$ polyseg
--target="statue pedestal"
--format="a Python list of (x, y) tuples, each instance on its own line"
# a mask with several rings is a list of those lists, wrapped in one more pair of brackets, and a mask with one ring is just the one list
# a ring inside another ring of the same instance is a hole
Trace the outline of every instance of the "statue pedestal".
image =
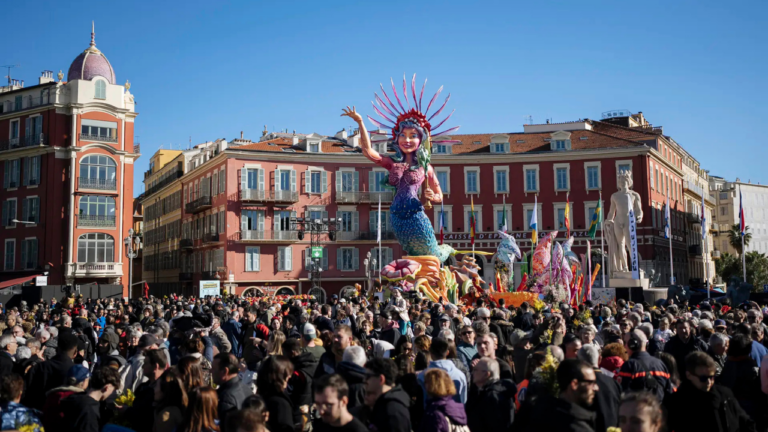
[(632, 272), (616, 272), (608, 279), (609, 286), (616, 289), (616, 298), (621, 299), (630, 300), (636, 302), (640, 302), (644, 301), (644, 293), (649, 287), (649, 279), (644, 277), (645, 276), (643, 272), (641, 272), (641, 279), (632, 279)]

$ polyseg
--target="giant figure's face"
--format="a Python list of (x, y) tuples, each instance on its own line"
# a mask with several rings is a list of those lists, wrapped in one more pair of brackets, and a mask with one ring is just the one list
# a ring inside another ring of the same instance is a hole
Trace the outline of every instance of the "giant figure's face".
[(421, 139), (419, 132), (414, 128), (404, 128), (398, 137), (398, 145), (401, 151), (404, 155), (408, 153), (412, 153), (416, 151), (420, 145)]

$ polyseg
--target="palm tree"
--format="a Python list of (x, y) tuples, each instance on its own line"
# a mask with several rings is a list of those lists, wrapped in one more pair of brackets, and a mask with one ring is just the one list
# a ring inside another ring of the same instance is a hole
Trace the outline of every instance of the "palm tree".
[[(742, 253), (742, 243), (740, 229), (740, 224), (734, 224), (729, 231), (728, 234), (730, 245), (736, 249), (740, 256)], [(745, 226), (744, 245), (745, 247), (749, 245), (751, 241), (752, 235), (749, 231), (749, 226)]]

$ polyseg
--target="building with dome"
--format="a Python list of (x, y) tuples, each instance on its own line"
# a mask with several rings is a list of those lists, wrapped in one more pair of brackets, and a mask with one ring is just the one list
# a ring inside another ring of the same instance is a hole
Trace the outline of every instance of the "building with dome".
[(3, 180), (0, 196), (2, 203), (2, 219), (0, 223), (0, 300), (3, 304), (3, 288), (33, 284), (55, 286), (69, 285), (84, 292), (92, 292), (92, 286), (120, 285), (124, 296), (128, 295), (128, 260), (123, 242), (132, 226), (134, 161), (140, 156), (138, 144), (134, 143), (135, 102), (128, 82), (118, 84), (116, 72), (104, 53), (96, 47), (95, 32), (92, 28), (90, 44), (74, 58), (65, 76), (63, 72), (43, 71), (36, 85), (25, 85), (24, 81), (10, 79), (7, 86), (0, 87), (0, 168)]

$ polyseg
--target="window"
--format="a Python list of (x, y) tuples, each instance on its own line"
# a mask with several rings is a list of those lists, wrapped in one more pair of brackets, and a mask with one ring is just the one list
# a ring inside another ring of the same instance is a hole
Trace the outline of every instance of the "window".
[(536, 169), (525, 169), (526, 192), (534, 192), (538, 190), (537, 186)]
[(260, 271), (260, 247), (246, 247), (245, 260), (245, 272), (253, 272)]
[(241, 185), (242, 189), (260, 190), (263, 191), (264, 189), (264, 170), (260, 169), (250, 168), (243, 168), (242, 171)]
[(31, 239), (26, 239), (22, 241), (21, 246), (21, 268), (25, 270), (33, 269), (37, 268), (38, 256), (38, 242), (36, 238)]
[(555, 150), (566, 150), (566, 141), (564, 140), (555, 140), (554, 144)]
[(371, 171), (369, 174), (369, 190), (373, 192), (384, 192), (388, 189), (382, 184), (387, 181), (388, 177), (387, 171)]
[(83, 119), (81, 126), (81, 134), (83, 139), (98, 140), (116, 142), (117, 140), (117, 122), (102, 121), (87, 119)]
[(95, 83), (95, 94), (94, 98), (99, 99), (106, 99), (106, 83), (102, 80), (96, 80)]
[(596, 190), (601, 189), (600, 168), (600, 162), (585, 162), (586, 180), (586, 186), (587, 190)]
[(327, 171), (311, 170), (307, 170), (305, 175), (306, 183), (306, 192), (310, 194), (322, 194), (327, 192)]
[(278, 248), (278, 271), (292, 271), (292, 246), (283, 246)]
[(10, 270), (14, 270), (15, 258), (15, 239), (6, 239), (5, 242), (4, 268), (4, 270), (8, 271)]
[(437, 169), (435, 172), (437, 180), (441, 188), (443, 194), (449, 194), (450, 192), (449, 171), (442, 169)]
[(35, 156), (33, 157), (28, 157), (24, 159), (24, 186), (40, 185), (40, 172), (41, 156)]
[[(329, 270), (329, 252), (327, 248), (323, 246), (322, 251), (322, 258), (314, 260), (318, 262), (321, 270), (325, 271)], [(305, 270), (312, 271), (313, 259), (311, 255), (311, 248), (307, 247), (304, 252), (305, 262)]]
[(449, 154), (452, 152), (450, 151), (451, 147), (450, 146), (443, 144), (435, 144), (433, 153), (438, 154)]
[(223, 168), (219, 173), (219, 193), (224, 194), (226, 193), (226, 172)]
[(295, 218), (295, 212), (287, 211), (274, 211), (274, 231), (288, 231), (292, 230), (290, 219), (293, 215)]
[(14, 227), (17, 225), (12, 221), (17, 218), (17, 200), (14, 198), (3, 202), (2, 211), (2, 225), (6, 227)]
[[(586, 213), (585, 217), (587, 230), (591, 226), (591, 222), (594, 215), (597, 204), (596, 202), (585, 202)], [(602, 221), (604, 218), (604, 213), (605, 209), (601, 206), (601, 214), (597, 215), (597, 229), (602, 229)]]
[(212, 196), (214, 196), (218, 195), (218, 172), (214, 171), (214, 172), (212, 176)]
[(88, 195), (81, 198), (79, 204), (79, 216), (109, 216), (113, 218), (115, 217), (115, 199), (111, 197), (105, 196)]
[(291, 174), (292, 170), (277, 170), (275, 174), (275, 189), (279, 191), (292, 191)]
[(19, 120), (15, 120), (10, 122), (10, 136), (9, 136), (12, 145), (16, 145), (18, 144), (19, 134), (20, 133)]
[(13, 160), (6, 160), (4, 163), (4, 188), (15, 188), (19, 187), (20, 171), (20, 159), (15, 159)]
[(16, 96), (14, 102), (14, 110), (17, 111), (22, 109), (23, 105), (23, 97), (21, 96)]
[(475, 194), (479, 193), (478, 176), (478, 172), (473, 170), (469, 171), (466, 171), (466, 194)]
[(506, 225), (507, 231), (511, 231), (512, 229), (511, 213), (509, 208), (495, 205), (494, 208), (495, 225), (498, 230), (502, 230), (506, 215)]
[(308, 146), (308, 151), (314, 153), (319, 153), (320, 151), (320, 143), (318, 142), (310, 142)]
[(223, 210), (219, 212), (218, 223), (219, 221), (219, 233), (226, 233), (226, 211)]
[(337, 192), (357, 192), (359, 188), (359, 173), (356, 171), (337, 171)]
[(381, 271), (382, 267), (392, 262), (393, 260), (393, 250), (388, 247), (383, 247), (381, 248), (375, 248), (371, 249), (371, 256), (376, 259), (377, 263), (375, 271)]
[(491, 146), (492, 153), (507, 153), (508, 151), (508, 147), (509, 143), (505, 142), (500, 142), (502, 143), (492, 143), (492, 148)]
[[(482, 205), (475, 205), (474, 211), (475, 223), (475, 232), (477, 233), (485, 231), (483, 224)], [(470, 224), (472, 212), (470, 205), (464, 205), (464, 221), (465, 227), (464, 231), (468, 233), (470, 232), (471, 224)]]
[(727, 211), (727, 207), (725, 206), (721, 206), (720, 209), (720, 214), (721, 216), (725, 216)]
[(90, 155), (83, 158), (80, 163), (80, 177), (79, 181), (81, 187), (91, 187), (102, 188), (111, 187), (113, 190), (116, 186), (116, 162), (107, 156), (99, 155)]
[(39, 222), (39, 202), (40, 202), (38, 197), (29, 197), (23, 200), (22, 219), (26, 221), (37, 223)]
[(559, 191), (565, 191), (569, 190), (568, 167), (556, 167), (556, 189)]
[(104, 233), (88, 233), (80, 236), (78, 240), (78, 249), (77, 262), (85, 263), (104, 262), (114, 262), (114, 240), (112, 236)]
[(339, 211), (337, 214), (337, 222), (336, 226), (339, 231), (351, 232), (354, 231), (359, 231), (359, 216), (358, 212), (354, 211)]
[(25, 144), (30, 145), (42, 144), (41, 135), (42, 137), (42, 129), (43, 117), (39, 115), (32, 117), (28, 117), (25, 122)]
[(655, 182), (653, 174), (654, 173), (654, 169), (652, 163), (650, 169), (651, 173), (650, 177), (651, 189), (655, 189)]
[(506, 193), (509, 191), (508, 184), (508, 173), (507, 169), (500, 169), (494, 168), (495, 172), (495, 193)]
[(556, 225), (559, 229), (565, 229), (565, 209), (564, 207), (562, 208), (557, 208), (556, 211), (557, 220)]
[(263, 233), (264, 229), (264, 210), (243, 210), (241, 217), (241, 231), (257, 231)]
[(359, 269), (359, 250), (356, 248), (339, 248), (337, 252), (337, 266), (339, 270), (344, 271), (353, 271)]
[[(374, 234), (378, 232), (378, 210), (371, 210), (369, 213), (369, 228), (370, 232)], [(381, 229), (382, 233), (385, 233), (391, 231), (390, 224), (390, 214), (388, 210), (382, 210), (381, 219)]]
[(619, 164), (618, 167), (618, 171), (619, 173), (629, 171), (631, 171), (631, 164)]

